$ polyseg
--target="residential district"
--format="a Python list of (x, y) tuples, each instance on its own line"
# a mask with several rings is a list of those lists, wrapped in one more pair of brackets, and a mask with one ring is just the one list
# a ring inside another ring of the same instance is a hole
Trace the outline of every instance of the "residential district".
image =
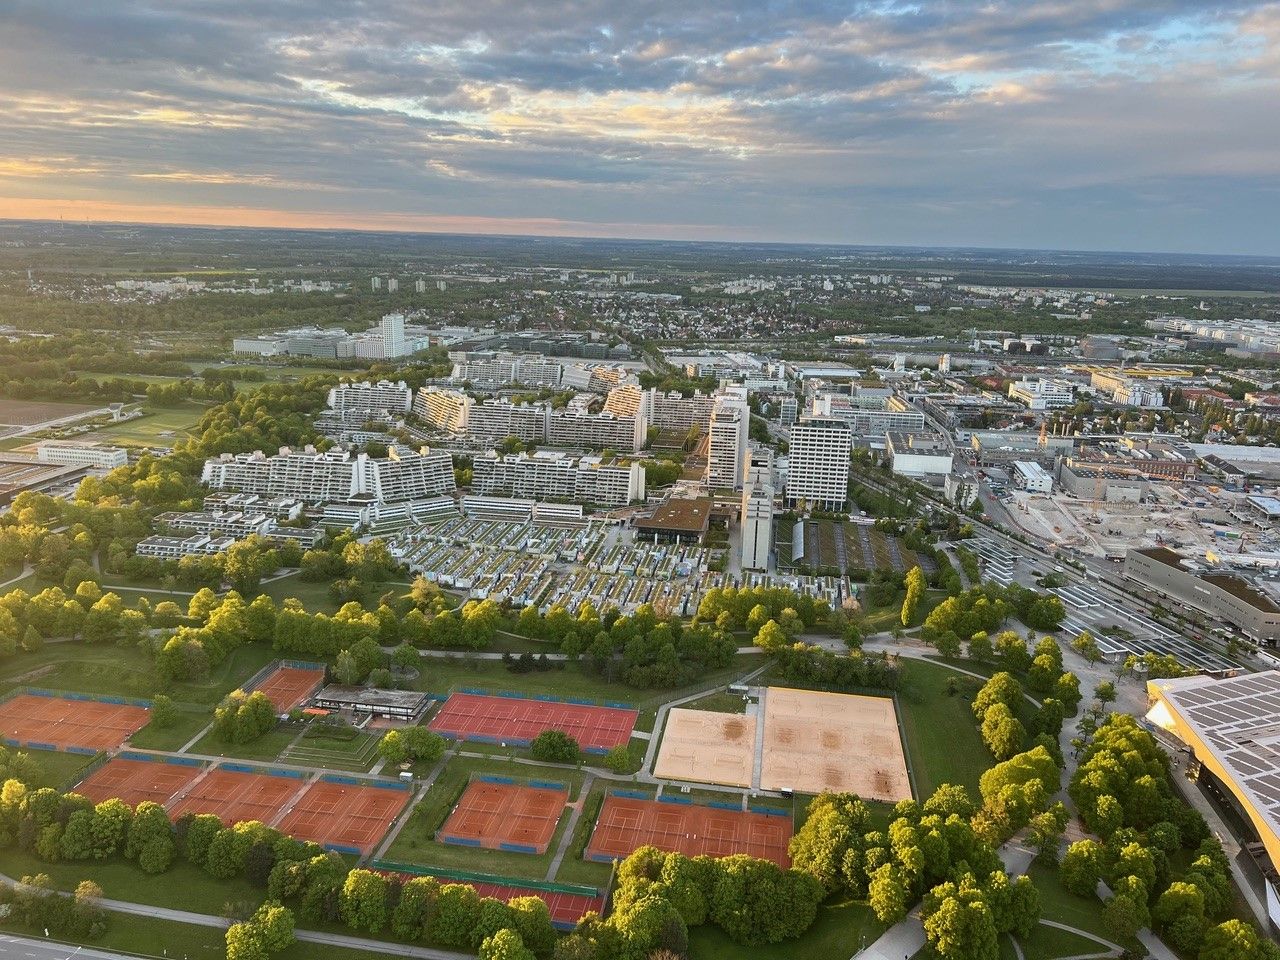
[[(200, 276), (13, 270), (0, 345), (0, 875), (0, 954), (46, 939), (116, 955), (284, 957), (839, 958), (1274, 957), (1280, 902), (1280, 347), (1277, 300), (973, 282), (941, 260), (929, 271), (884, 258), (858, 266), (819, 249), (801, 263), (753, 263), (737, 268), (507, 266), (499, 255), (341, 273), (291, 265)], [(102, 332), (101, 310), (118, 311), (135, 333)]]

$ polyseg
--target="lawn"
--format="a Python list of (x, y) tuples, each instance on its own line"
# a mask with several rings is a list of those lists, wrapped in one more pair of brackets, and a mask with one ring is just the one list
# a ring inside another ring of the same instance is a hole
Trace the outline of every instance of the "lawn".
[[(1029, 937), (1019, 940), (1025, 960), (1059, 960), (1059, 958), (1074, 957), (1099, 953), (1107, 949), (1095, 941), (1079, 935), (1044, 925), (1038, 925)], [(1002, 938), (1002, 957), (1013, 957), (1012, 945), (1007, 943), (1008, 938)]]
[(4, 873), (15, 878), (42, 873), (48, 874), (58, 889), (71, 890), (83, 879), (92, 879), (101, 886), (106, 897), (134, 902), (221, 916), (226, 903), (244, 903), (256, 906), (264, 899), (264, 893), (241, 878), (228, 881), (217, 880), (186, 861), (177, 861), (166, 873), (155, 875), (145, 874), (132, 862), (117, 858), (102, 862), (47, 863), (29, 853), (8, 847), (4, 854)]
[(367, 772), (377, 759), (376, 748), (380, 735), (359, 731), (354, 737), (346, 740), (330, 736), (304, 736), (279, 754), (279, 761), (293, 764), (354, 772)]
[(0, 692), (20, 684), (95, 695), (110, 695), (149, 698), (162, 691), (180, 703), (213, 705), (276, 657), (266, 645), (246, 645), (239, 648), (212, 670), (209, 678), (201, 683), (161, 684), (155, 676), (151, 659), (137, 648), (75, 643), (48, 644), (35, 655), (20, 655), (7, 662), (0, 676)]
[(430, 790), (413, 809), (405, 826), (383, 858), (393, 862), (479, 871), (487, 874), (543, 880), (568, 820), (568, 810), (562, 816), (546, 853), (536, 855), (452, 845), (436, 842), (433, 837), (455, 805), (472, 776), (476, 774), (493, 774), (522, 778), (546, 779), (567, 784), (570, 789), (570, 800), (575, 799), (585, 777), (581, 771), (539, 767), (495, 759), (454, 756), (450, 759)]
[(833, 901), (822, 905), (813, 926), (799, 939), (769, 946), (745, 948), (735, 943), (716, 927), (708, 924), (692, 929), (689, 934), (689, 957), (693, 960), (739, 960), (748, 956), (754, 960), (789, 960), (801, 956), (808, 960), (845, 960), (858, 953), (862, 945), (872, 943), (885, 929), (866, 905), (856, 901)]
[[(981, 684), (977, 679), (953, 672), (944, 666), (924, 661), (903, 659), (902, 684), (898, 697), (908, 754), (920, 799), (925, 799), (942, 783), (958, 783), (968, 788), (975, 799), (979, 798), (978, 783), (980, 775), (995, 762), (983, 743), (971, 709), (971, 703)], [(947, 678), (957, 676), (959, 691), (954, 697), (946, 693)]]
[(79, 773), (96, 758), (73, 753), (33, 750), (28, 754), (39, 763), (40, 771), (30, 786), (37, 788), (48, 787), (61, 790), (68, 787), (79, 779)]
[[(223, 928), (189, 924), (134, 915), (111, 913), (107, 932), (96, 940), (86, 942), (89, 948), (158, 957), (165, 956), (182, 957), (186, 960), (221, 960), (226, 955)], [(297, 942), (285, 950), (272, 954), (273, 960), (386, 960), (387, 954), (342, 948), (325, 944)], [(41, 931), (12, 924), (3, 924), (0, 930), (45, 940)]]
[(251, 742), (240, 745), (220, 740), (212, 730), (194, 744), (190, 753), (198, 755), (264, 761), (274, 761), (300, 732), (300, 727), (291, 723), (283, 723), (279, 726)]
[(144, 416), (121, 423), (107, 425), (102, 428), (85, 434), (86, 438), (114, 444), (148, 446), (155, 445), (170, 446), (179, 439), (190, 437), (190, 431), (208, 409), (208, 405), (192, 401), (186, 401), (176, 407), (144, 407)]
[(741, 714), (745, 713), (746, 702), (742, 695), (725, 692), (713, 693), (681, 706), (685, 709)]
[(1041, 895), (1042, 909), (1042, 918), (1069, 925), (1109, 940), (1113, 939), (1102, 923), (1101, 913), (1102, 903), (1095, 897), (1082, 897), (1068, 891), (1061, 884), (1056, 867), (1033, 862), (1028, 873)]
[[(617, 784), (597, 781), (585, 799), (583, 811), (576, 826), (564, 859), (555, 877), (556, 882), (590, 885), (603, 889), (608, 883), (613, 869), (610, 865), (586, 861), (583, 854), (592, 833), (607, 790), (615, 788)], [(647, 793), (651, 791), (641, 785), (628, 785), (628, 789), (638, 788)]]
[(181, 709), (178, 713), (176, 722), (169, 728), (157, 728), (154, 723), (150, 723), (134, 734), (129, 741), (131, 745), (143, 749), (177, 751), (212, 721), (212, 713), (207, 709)]

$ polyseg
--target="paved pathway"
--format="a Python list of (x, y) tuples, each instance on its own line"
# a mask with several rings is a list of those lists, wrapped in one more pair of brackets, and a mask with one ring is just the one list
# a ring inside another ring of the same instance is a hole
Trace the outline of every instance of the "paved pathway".
[(431, 788), (453, 753), (448, 751), (437, 763), (422, 781), (413, 798), (402, 814), (395, 822), (373, 854), (373, 859), (383, 859), (390, 848), (409, 819), (417, 803), (421, 801)]
[(578, 793), (578, 800), (569, 806), (571, 811), (562, 833), (557, 849), (544, 877), (547, 882), (554, 880), (562, 862), (572, 843), (576, 826), (584, 810), (587, 798), (592, 788), (595, 778), (592, 774), (588, 772)]

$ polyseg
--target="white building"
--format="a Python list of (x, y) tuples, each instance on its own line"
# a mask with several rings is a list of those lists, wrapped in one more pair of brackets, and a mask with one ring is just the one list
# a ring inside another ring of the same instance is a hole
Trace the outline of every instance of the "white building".
[(741, 503), (740, 522), (742, 541), (742, 554), (741, 565), (743, 570), (768, 570), (773, 535), (774, 483), (772, 457), (772, 451), (765, 448), (748, 450), (744, 465), (745, 478)]
[(561, 452), (539, 451), (533, 454), (525, 453), (501, 456), (493, 452), (473, 458), (472, 490), (479, 495), (501, 495), (538, 500), (581, 501), (599, 506), (616, 507), (644, 498), (645, 490), (644, 466), (638, 462), (627, 462), (614, 459), (606, 461), (597, 456), (575, 457)]
[(518, 404), (505, 400), (470, 405), (465, 432), (470, 436), (498, 440), (513, 436), (527, 443), (543, 442), (548, 436), (549, 407), (542, 403)]
[(852, 438), (849, 425), (841, 419), (806, 416), (791, 428), (785, 496), (787, 506), (795, 506), (801, 501), (824, 509), (843, 510), (847, 502)]
[[(819, 417), (836, 417), (847, 421), (856, 436), (882, 436), (889, 432), (921, 432), (926, 427), (924, 414), (905, 403), (898, 403), (886, 408), (871, 408), (852, 402), (860, 399), (844, 394), (823, 393), (814, 398), (811, 411)], [(886, 401), (878, 400), (882, 404)]]
[(495, 384), (517, 383), (529, 386), (555, 388), (561, 385), (563, 369), (560, 363), (537, 354), (518, 355), (507, 353), (494, 354), (468, 354), (465, 359), (455, 364), (451, 376), (453, 381)]
[(1044, 410), (1064, 408), (1074, 404), (1075, 386), (1066, 380), (1047, 378), (1041, 378), (1035, 381), (1026, 379), (1010, 384), (1008, 390), (1009, 398), (1022, 403), (1032, 410)]
[(952, 472), (953, 456), (945, 438), (937, 435), (891, 433), (886, 436), (886, 450), (893, 473), (917, 479), (943, 481)]
[(736, 490), (743, 487), (743, 476), (750, 422), (750, 409), (748, 405), (746, 388), (739, 386), (728, 386), (717, 392), (709, 426), (709, 439), (706, 478), (709, 487)]
[(276, 456), (267, 456), (261, 452), (236, 455), (227, 454), (205, 461), (202, 482), (214, 489), (228, 489), (271, 497), (293, 497), (312, 504), (352, 500), (390, 502), (430, 498), (454, 492), (456, 488), (451, 456), (446, 453), (435, 453), (424, 447), (420, 453), (392, 445), (385, 459), (335, 450), (321, 453), (310, 447), (298, 452), (283, 447)]
[(643, 444), (646, 426), (643, 415), (627, 416), (618, 416), (610, 412), (590, 413), (581, 405), (572, 404), (564, 409), (551, 410), (547, 417), (547, 442), (553, 446), (583, 449), (602, 449), (609, 448), (629, 452), (638, 452)]
[(1053, 478), (1040, 464), (1033, 461), (1015, 461), (1010, 465), (1011, 473), (1011, 479), (1014, 485), (1029, 492), (1047, 494), (1052, 492), (1054, 483)]
[(330, 389), (327, 402), (331, 409), (343, 413), (351, 411), (373, 415), (385, 413), (402, 414), (411, 409), (412, 391), (404, 381), (394, 382), (382, 380), (376, 383), (366, 382), (342, 383)]
[(44, 441), (37, 446), (37, 460), (43, 463), (60, 464), (91, 467), (97, 469), (112, 469), (128, 464), (127, 451), (122, 448), (107, 446), (92, 442), (54, 441)]
[(463, 393), (432, 387), (424, 387), (418, 391), (412, 406), (412, 412), (424, 422), (441, 429), (456, 434), (464, 434), (468, 429), (470, 411), (474, 405), (474, 401)]

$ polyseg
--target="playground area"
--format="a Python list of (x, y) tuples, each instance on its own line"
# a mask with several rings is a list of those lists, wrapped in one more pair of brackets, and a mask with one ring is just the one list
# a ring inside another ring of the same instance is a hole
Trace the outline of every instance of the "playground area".
[(628, 742), (638, 715), (636, 710), (554, 701), (464, 693), (453, 693), (427, 725), (432, 730), (451, 739), (527, 745), (539, 734), (547, 730), (558, 730), (574, 738), (585, 752), (602, 753)]
[(817, 794), (825, 791), (854, 793), (863, 798), (892, 803), (913, 797), (893, 699), (889, 698), (829, 693), (770, 686), (765, 697), (765, 720), (760, 785), (764, 790), (788, 790)]
[(184, 813), (215, 814), (228, 826), (247, 821), (258, 821), (271, 826), (290, 798), (301, 790), (305, 781), (302, 774), (293, 775), (257, 772), (251, 768), (225, 764), (209, 770), (205, 775), (198, 777), (173, 797), (168, 806), (169, 815), (175, 820)]
[(327, 848), (346, 853), (368, 854), (384, 835), (411, 798), (411, 794), (406, 786), (396, 783), (377, 784), (346, 777), (326, 776), (308, 786), (275, 826), (283, 832), (299, 839), (313, 841)]
[(79, 783), (74, 791), (97, 803), (117, 797), (133, 808), (147, 800), (164, 806), (169, 800), (183, 790), (202, 773), (202, 765), (197, 762), (184, 763), (166, 762), (161, 758), (139, 758), (121, 755), (114, 757)]
[(0, 736), (10, 743), (39, 749), (72, 750), (94, 753), (118, 748), (126, 739), (149, 722), (150, 715), (147, 707), (123, 703), (112, 703), (89, 699), (73, 699), (52, 695), (21, 693), (0, 704)]
[(668, 713), (660, 749), (653, 772), (660, 778), (741, 787), (751, 787), (755, 763), (756, 717), (747, 715), (679, 708), (672, 708)]
[(325, 674), (322, 668), (305, 668), (281, 665), (254, 687), (254, 692), (260, 692), (269, 698), (278, 713), (286, 713), (306, 702), (323, 683)]
[(507, 778), (481, 776), (471, 781), (436, 837), (439, 842), (522, 853), (541, 854), (547, 850), (569, 798), (567, 785), (544, 781), (518, 783)]
[(793, 822), (789, 810), (768, 813), (699, 805), (667, 799), (656, 800), (615, 792), (606, 797), (584, 855), (586, 859), (605, 863), (624, 858), (641, 846), (651, 845), (665, 851), (682, 853), (690, 857), (705, 855), (716, 857), (744, 854), (770, 860), (784, 868), (790, 865), (788, 844), (793, 832)]

